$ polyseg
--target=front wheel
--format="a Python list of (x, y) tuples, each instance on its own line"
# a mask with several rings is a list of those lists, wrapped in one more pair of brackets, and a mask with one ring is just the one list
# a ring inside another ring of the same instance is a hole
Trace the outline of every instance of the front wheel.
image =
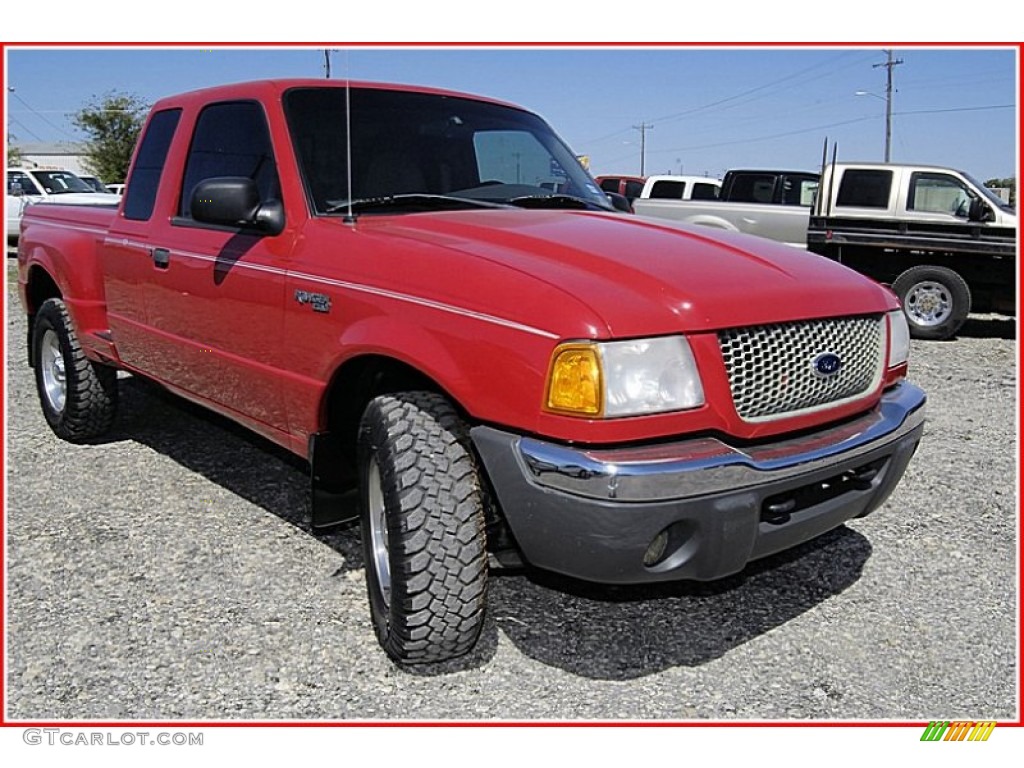
[(968, 286), (961, 276), (949, 268), (934, 266), (917, 266), (903, 272), (893, 284), (907, 318), (911, 334), (914, 338), (940, 340), (953, 337), (965, 322), (971, 306), (971, 296)]
[(44, 301), (35, 317), (32, 330), (33, 360), (38, 393), (45, 418), (55, 434), (64, 439), (73, 442), (91, 439), (105, 433), (112, 425), (116, 411), (118, 395), (116, 370), (93, 362), (86, 356), (79, 343), (64, 302), (55, 298)]
[(369, 602), (377, 640), (392, 659), (407, 664), (439, 662), (465, 654), (474, 646), (482, 627), (486, 597), (487, 563), (483, 495), (476, 465), (469, 447), (467, 429), (447, 399), (430, 392), (410, 392), (378, 397), (369, 404), (361, 421), (359, 437), (362, 536)]

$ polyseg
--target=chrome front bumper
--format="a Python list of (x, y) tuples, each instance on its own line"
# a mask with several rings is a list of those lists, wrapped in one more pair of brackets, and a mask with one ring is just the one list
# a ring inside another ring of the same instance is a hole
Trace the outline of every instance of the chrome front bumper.
[[(526, 558), (535, 565), (593, 581), (638, 582), (678, 578), (715, 579), (740, 570), (750, 560), (787, 548), (878, 508), (899, 481), (923, 433), (925, 394), (912, 384), (903, 383), (886, 392), (876, 408), (858, 419), (794, 438), (746, 447), (733, 447), (722, 440), (706, 437), (648, 446), (602, 449), (574, 448), (479, 426), (471, 432), (506, 519)], [(672, 551), (653, 565), (644, 565), (644, 553), (661, 531), (670, 531)]]

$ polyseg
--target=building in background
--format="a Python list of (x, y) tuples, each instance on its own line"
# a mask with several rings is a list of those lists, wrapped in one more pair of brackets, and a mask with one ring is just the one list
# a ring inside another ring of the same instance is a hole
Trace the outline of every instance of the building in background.
[(21, 159), (20, 166), (26, 168), (55, 169), (63, 169), (79, 175), (88, 175), (89, 173), (84, 166), (86, 155), (85, 144), (73, 142), (50, 142), (36, 143), (20, 142), (13, 145), (20, 153)]

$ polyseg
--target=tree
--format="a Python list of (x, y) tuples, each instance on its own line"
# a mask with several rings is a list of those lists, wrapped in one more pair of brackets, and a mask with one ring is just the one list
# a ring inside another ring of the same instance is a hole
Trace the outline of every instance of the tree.
[(6, 151), (7, 161), (7, 167), (16, 167), (20, 166), (22, 159), (22, 155), (20, 150), (12, 144), (13, 140), (17, 137), (8, 133), (7, 153)]
[(123, 182), (127, 175), (132, 152), (149, 108), (149, 104), (136, 95), (111, 91), (100, 97), (96, 97), (73, 116), (72, 123), (87, 135), (85, 167), (105, 182)]
[(1007, 188), (1010, 190), (1009, 195), (1009, 202), (1011, 206), (1016, 206), (1016, 177), (1009, 177), (1007, 178), (996, 178), (990, 179), (984, 182), (984, 186), (992, 188)]

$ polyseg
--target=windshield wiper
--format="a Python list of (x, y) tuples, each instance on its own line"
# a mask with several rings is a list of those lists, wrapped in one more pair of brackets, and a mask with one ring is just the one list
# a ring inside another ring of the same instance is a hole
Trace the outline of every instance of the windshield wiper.
[(559, 194), (537, 195), (529, 195), (512, 198), (507, 200), (508, 204), (524, 208), (537, 208), (584, 210), (591, 210), (608, 211), (612, 209), (582, 198), (560, 193)]
[(355, 213), (387, 209), (404, 209), (428, 211), (449, 210), (459, 210), (469, 208), (503, 208), (502, 204), (479, 200), (435, 194), (411, 193), (357, 199), (352, 201), (344, 201), (332, 204), (326, 209), (325, 214), (351, 211)]

